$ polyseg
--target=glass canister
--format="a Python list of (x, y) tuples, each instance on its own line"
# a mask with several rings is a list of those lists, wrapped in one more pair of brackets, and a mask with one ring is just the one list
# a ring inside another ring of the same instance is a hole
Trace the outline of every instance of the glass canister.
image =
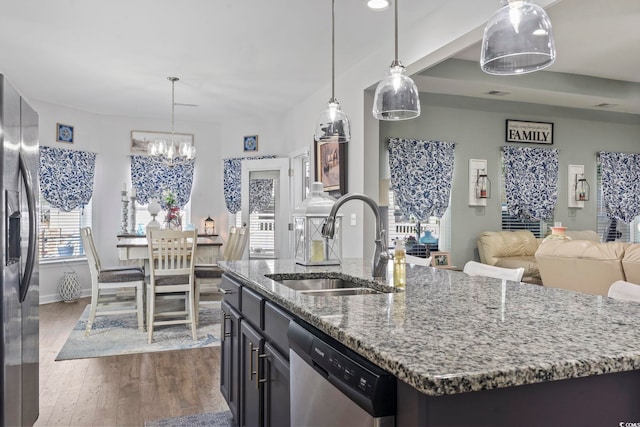
[(333, 239), (325, 239), (322, 235), (322, 228), (335, 202), (334, 198), (325, 193), (321, 182), (313, 182), (311, 186), (310, 195), (299, 205), (293, 211), (294, 236), (295, 242), (295, 257), (296, 263), (307, 266), (318, 265), (340, 265), (342, 256), (341, 247), (341, 214), (336, 217), (335, 227), (336, 231)]

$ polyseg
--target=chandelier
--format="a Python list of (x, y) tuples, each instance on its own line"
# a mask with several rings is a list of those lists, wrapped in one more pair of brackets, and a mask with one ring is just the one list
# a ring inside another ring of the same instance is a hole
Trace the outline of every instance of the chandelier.
[(175, 98), (175, 82), (180, 79), (176, 77), (167, 77), (172, 86), (171, 111), (171, 121), (170, 140), (160, 139), (155, 140), (149, 143), (147, 149), (150, 156), (158, 161), (166, 164), (170, 167), (187, 162), (195, 158), (196, 154), (195, 147), (190, 140), (180, 140), (179, 136), (175, 134), (174, 128)]

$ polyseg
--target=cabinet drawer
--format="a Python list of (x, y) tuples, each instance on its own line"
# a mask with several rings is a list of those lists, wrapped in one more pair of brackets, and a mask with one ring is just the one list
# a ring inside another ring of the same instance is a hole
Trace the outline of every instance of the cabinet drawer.
[(289, 349), (289, 343), (287, 333), (289, 323), (292, 319), (291, 316), (276, 305), (266, 300), (264, 310), (264, 331), (268, 341), (270, 341), (283, 355), (288, 355)]
[(264, 303), (264, 298), (255, 292), (243, 286), (242, 291), (242, 311), (241, 309), (242, 316), (256, 327), (262, 330), (264, 325), (262, 312)]
[(225, 273), (222, 277), (220, 285), (221, 292), (224, 294), (224, 301), (237, 310), (240, 311), (241, 303), (241, 284), (227, 275)]

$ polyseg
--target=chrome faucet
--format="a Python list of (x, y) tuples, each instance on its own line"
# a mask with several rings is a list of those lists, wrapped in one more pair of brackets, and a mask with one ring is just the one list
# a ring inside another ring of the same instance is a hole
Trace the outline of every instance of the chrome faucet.
[(322, 232), (324, 238), (333, 238), (335, 231), (335, 221), (337, 213), (341, 206), (347, 202), (356, 199), (361, 200), (371, 208), (375, 216), (376, 225), (375, 244), (375, 248), (372, 263), (372, 276), (375, 278), (385, 278), (389, 256), (387, 250), (387, 244), (385, 232), (382, 227), (382, 218), (378, 206), (374, 200), (364, 194), (354, 193), (347, 193), (338, 199), (333, 206), (326, 220)]

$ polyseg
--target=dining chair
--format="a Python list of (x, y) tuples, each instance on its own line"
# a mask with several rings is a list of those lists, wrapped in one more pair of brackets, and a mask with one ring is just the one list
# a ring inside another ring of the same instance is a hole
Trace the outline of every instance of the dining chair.
[(468, 261), (463, 268), (463, 272), (471, 276), (482, 276), (514, 281), (520, 282), (524, 273), (524, 268), (522, 267), (513, 269), (493, 266), (473, 261)]
[(232, 260), (241, 260), (244, 254), (249, 235), (246, 224), (244, 224), (236, 231), (237, 235), (237, 240), (235, 245), (233, 249)]
[[(197, 234), (196, 230), (185, 231), (165, 230), (149, 230), (148, 242), (150, 274), (144, 278), (147, 285), (147, 317), (148, 343), (152, 343), (154, 326), (182, 324), (190, 325), (193, 339), (197, 340), (195, 309), (195, 298), (194, 263)], [(156, 311), (157, 297), (164, 296), (166, 300), (184, 299), (184, 310), (175, 309), (175, 307), (171, 307), (165, 311)]]
[[(81, 238), (89, 266), (92, 286), (90, 310), (85, 332), (85, 336), (89, 335), (96, 316), (109, 315), (117, 315), (131, 313), (137, 313), (138, 329), (144, 332), (144, 273), (141, 268), (133, 266), (123, 266), (103, 267), (95, 245), (92, 229), (88, 226), (80, 229)], [(132, 289), (135, 294), (133, 299), (118, 294), (118, 289)]]
[(640, 302), (640, 285), (625, 281), (620, 280), (613, 283), (610, 287), (608, 291), (608, 297), (621, 300), (633, 301)]
[[(195, 282), (195, 296), (196, 318), (196, 324), (198, 321), (200, 306), (204, 306), (214, 304), (219, 300), (218, 295), (219, 290), (218, 285), (224, 271), (216, 264), (199, 264), (194, 266)], [(241, 227), (232, 226), (229, 231), (229, 236), (222, 257), (223, 260), (228, 261), (236, 260), (236, 247), (239, 241)], [(240, 244), (246, 245), (246, 241)], [(242, 231), (242, 235), (246, 234)]]

